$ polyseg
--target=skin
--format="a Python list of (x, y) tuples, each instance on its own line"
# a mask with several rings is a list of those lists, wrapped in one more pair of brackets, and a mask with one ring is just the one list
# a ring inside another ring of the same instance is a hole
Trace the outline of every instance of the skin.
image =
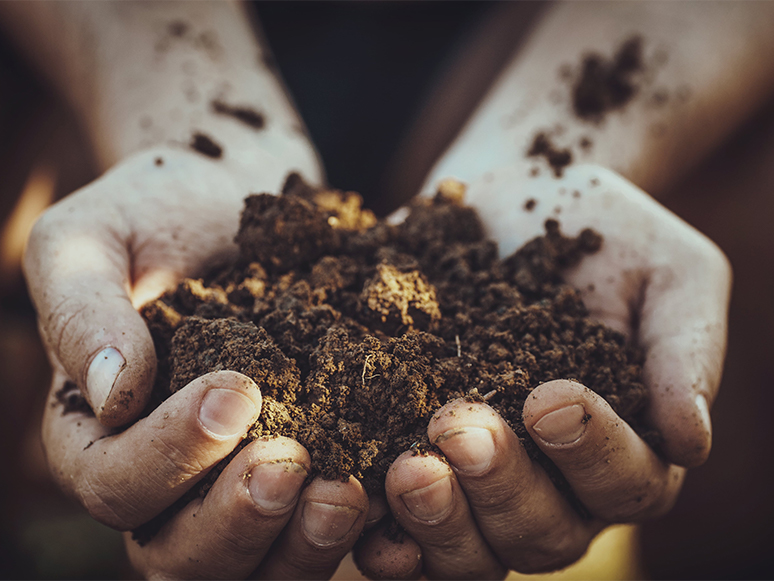
[[(605, 236), (604, 247), (565, 275), (581, 290), (592, 314), (623, 332), (647, 351), (645, 379), (652, 393), (650, 420), (666, 436), (662, 457), (655, 456), (603, 402), (580, 385), (564, 381), (539, 386), (524, 406), (525, 424), (536, 442), (558, 465), (594, 518), (584, 522), (570, 509), (499, 417), (483, 404), (461, 409), (452, 401), (430, 423), (427, 434), (447, 454), (448, 465), (433, 457), (400, 456), (388, 474), (386, 499), (369, 502), (358, 483), (313, 482), (302, 490), (299, 474), (309, 469), (309, 455), (292, 441), (252, 442), (233, 460), (208, 496), (188, 505), (143, 548), (127, 538), (130, 559), (146, 577), (328, 577), (368, 523), (372, 527), (388, 507), (412, 537), (405, 545), (385, 545), (376, 527), (359, 541), (356, 557), (362, 568), (382, 577), (445, 577), (498, 578), (511, 568), (527, 572), (554, 570), (575, 561), (606, 523), (636, 521), (663, 513), (674, 501), (686, 468), (703, 463), (712, 442), (708, 410), (718, 388), (725, 345), (730, 268), (716, 246), (606, 166), (645, 187), (662, 188), (743, 118), (771, 91), (772, 73), (764, 64), (740, 67), (739, 63), (772, 63), (774, 48), (754, 9), (677, 11), (674, 22), (696, 16), (682, 36), (669, 33), (670, 16), (645, 4), (617, 5), (601, 14), (569, 4), (550, 11), (455, 142), (428, 175), (425, 190), (430, 192), (441, 177), (456, 176), (469, 184), (467, 201), (479, 209), (490, 234), (506, 254), (542, 231), (542, 222), (558, 209), (566, 235), (591, 225)], [(44, 441), (54, 478), (99, 521), (126, 531), (160, 513), (237, 445), (249, 421), (224, 404), (212, 416), (245, 425), (223, 438), (204, 427), (201, 408), (210, 391), (238, 391), (259, 412), (261, 387), (230, 371), (198, 378), (150, 415), (119, 434), (111, 428), (129, 423), (144, 406), (156, 363), (151, 341), (135, 308), (211, 260), (231, 255), (241, 198), (250, 191), (277, 191), (283, 177), (294, 168), (314, 182), (323, 180), (314, 149), (298, 130), (298, 119), (275, 76), (255, 59), (262, 52), (234, 4), (158, 4), (0, 3), (9, 31), (25, 46), (30, 54), (66, 94), (84, 120), (103, 166), (112, 168), (103, 177), (52, 207), (34, 227), (25, 259), (25, 271), (55, 375), (50, 398), (68, 377), (77, 382), (96, 409), (97, 418), (46, 406)], [(598, 127), (577, 125), (557, 108), (541, 104), (553, 85), (544, 75), (623, 28), (668, 42), (671, 57), (663, 81), (690, 78), (697, 100), (673, 116), (675, 130), (655, 145), (646, 130), (652, 120), (638, 105)], [(559, 122), (566, 123), (569, 134), (594, 131), (593, 166), (572, 166), (558, 179), (545, 169), (534, 179), (523, 153), (534, 132)], [(126, 360), (102, 406), (89, 383), (91, 361), (109, 345)], [(209, 100), (221, 92), (233, 103), (259, 103), (269, 123), (259, 132), (210, 111)], [(214, 161), (186, 147), (195, 130), (212, 135), (226, 152)], [(293, 492), (280, 509), (266, 510), (251, 496), (251, 486)], [(727, 44), (701, 67), (690, 67), (699, 45), (720, 39)], [(221, 50), (202, 50), (191, 40), (206, 29), (215, 32)], [(163, 34), (180, 19), (191, 25), (180, 42)], [(521, 123), (503, 128), (502, 118), (520, 107), (525, 113)], [(698, 135), (700, 144), (687, 158), (673, 155)], [(461, 450), (475, 435), (477, 468)], [(279, 460), (290, 460), (289, 470), (254, 472)], [(199, 101), (183, 87), (195, 74)], [(531, 213), (522, 209), (530, 197), (539, 202)], [(314, 510), (324, 515), (311, 527)], [(577, 410), (592, 417), (581, 423)]]

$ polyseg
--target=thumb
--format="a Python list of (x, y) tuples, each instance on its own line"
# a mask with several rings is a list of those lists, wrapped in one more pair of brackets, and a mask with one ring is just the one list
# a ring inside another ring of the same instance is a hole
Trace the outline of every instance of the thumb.
[(139, 415), (148, 401), (156, 369), (156, 358), (153, 342), (147, 327), (129, 298), (130, 278), (129, 229), (114, 207), (90, 186), (52, 206), (35, 224), (25, 253), (24, 268), (31, 297), (36, 307), (41, 335), (54, 365), (60, 364), (68, 376), (76, 382), (102, 424), (111, 427), (125, 424)]

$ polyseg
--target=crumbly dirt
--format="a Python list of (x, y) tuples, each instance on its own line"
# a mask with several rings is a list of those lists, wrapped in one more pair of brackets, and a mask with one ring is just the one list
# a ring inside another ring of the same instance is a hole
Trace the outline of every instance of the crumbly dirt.
[(567, 148), (563, 149), (556, 147), (546, 132), (538, 132), (533, 139), (532, 143), (527, 153), (527, 157), (543, 157), (549, 165), (557, 178), (562, 176), (565, 168), (572, 163), (573, 159), (571, 150)]
[[(264, 194), (248, 196), (236, 239), (241, 252), (236, 264), (202, 280), (189, 279), (142, 310), (155, 342), (159, 366), (150, 410), (196, 377), (215, 370), (232, 369), (253, 378), (263, 393), (263, 410), (242, 445), (256, 438), (282, 435), (298, 440), (312, 455), (312, 474), (339, 480), (354, 474), (369, 492), (382, 492), (385, 472), (398, 455), (409, 449), (428, 450), (426, 431), (432, 413), (451, 399), (462, 397), (491, 404), (517, 433), (530, 456), (545, 466), (558, 486), (572, 495), (562, 477), (532, 441), (522, 424), (522, 407), (532, 388), (557, 378), (574, 378), (598, 393), (641, 435), (653, 443), (656, 437), (640, 419), (648, 397), (641, 376), (641, 356), (621, 334), (591, 320), (577, 290), (561, 281), (560, 271), (601, 248), (602, 237), (588, 229), (575, 238), (564, 237), (556, 220), (545, 221), (546, 232), (503, 260), (498, 258), (496, 243), (486, 239), (477, 212), (463, 205), (458, 191), (448, 187), (431, 200), (415, 200), (404, 223), (390, 226), (362, 208), (359, 194), (329, 190), (314, 191), (293, 174), (279, 196)], [(173, 508), (169, 514), (198, 494), (205, 494), (233, 453)], [(135, 532), (138, 539), (148, 539), (168, 514)]]
[(597, 53), (587, 54), (583, 60), (581, 73), (573, 85), (572, 96), (573, 110), (577, 117), (587, 121), (599, 122), (611, 111), (623, 108), (638, 92), (637, 74), (644, 70), (642, 54), (643, 39), (635, 35), (624, 42), (613, 57), (609, 59)]
[(207, 135), (200, 132), (197, 132), (192, 135), (189, 145), (191, 149), (208, 157), (215, 159), (220, 159), (223, 154), (223, 148)]

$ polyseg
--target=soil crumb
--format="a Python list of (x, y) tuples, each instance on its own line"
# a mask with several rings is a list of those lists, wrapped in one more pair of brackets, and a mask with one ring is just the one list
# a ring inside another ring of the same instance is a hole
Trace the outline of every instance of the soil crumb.
[(223, 154), (223, 148), (214, 141), (208, 136), (202, 133), (198, 132), (193, 134), (190, 144), (190, 147), (194, 150), (208, 157), (215, 159), (220, 159)]
[(527, 153), (527, 157), (542, 157), (547, 161), (553, 172), (555, 177), (562, 177), (565, 168), (572, 163), (573, 156), (570, 149), (559, 149), (553, 143), (547, 133), (543, 132), (539, 132), (535, 136), (531, 145)]
[(76, 412), (80, 412), (88, 415), (93, 416), (93, 411), (75, 383), (71, 381), (66, 381), (62, 388), (56, 391), (54, 395), (56, 401), (63, 406), (62, 415)]
[(529, 198), (531, 199), (526, 200), (523, 206), (524, 210), (530, 212), (536, 207), (537, 201), (533, 198)]
[(530, 241), (510, 257), (498, 258), (497, 244), (487, 238), (477, 213), (462, 203), (462, 189), (444, 186), (434, 198), (413, 200), (407, 220), (394, 226), (363, 209), (358, 193), (310, 189), (298, 175), (290, 175), (280, 196), (265, 194), (248, 196), (236, 239), (241, 253), (233, 265), (201, 279), (190, 279), (141, 309), (154, 341), (159, 364), (152, 400), (145, 414), (196, 377), (214, 370), (233, 369), (254, 379), (264, 395), (261, 416), (239, 448), (166, 512), (135, 531), (135, 539), (144, 543), (182, 506), (208, 491), (222, 469), (246, 443), (260, 437), (281, 435), (298, 440), (312, 456), (312, 474), (331, 479), (358, 478), (368, 492), (382, 493), (386, 471), (398, 455), (411, 448), (419, 452), (433, 449), (425, 434), (433, 413), (454, 397), (488, 402), (519, 435), (530, 457), (544, 466), (559, 489), (572, 499), (572, 492), (560, 473), (532, 441), (522, 423), (522, 407), (530, 392), (541, 383), (558, 378), (573, 378), (598, 393), (642, 436), (654, 444), (658, 436), (644, 425), (642, 414), (648, 399), (641, 375), (642, 355), (628, 344), (623, 335), (590, 319), (579, 291), (564, 283), (559, 273), (602, 247), (602, 237), (588, 228), (575, 238), (564, 236), (556, 219), (545, 221), (545, 234)]
[(637, 93), (639, 88), (636, 79), (636, 74), (643, 70), (642, 48), (643, 40), (640, 36), (633, 36), (624, 42), (610, 60), (596, 52), (586, 55), (583, 60), (581, 74), (574, 84), (572, 92), (573, 109), (577, 117), (587, 121), (600, 122), (611, 111), (623, 108)]
[(212, 110), (218, 114), (230, 116), (256, 130), (265, 128), (265, 119), (263, 115), (250, 107), (244, 106), (236, 106), (230, 105), (220, 100), (215, 100), (211, 102)]

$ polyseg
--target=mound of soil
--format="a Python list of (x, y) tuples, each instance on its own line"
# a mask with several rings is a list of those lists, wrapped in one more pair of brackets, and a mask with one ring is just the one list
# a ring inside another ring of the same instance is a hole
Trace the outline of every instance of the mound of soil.
[[(598, 393), (641, 435), (653, 440), (640, 418), (648, 396), (641, 378), (641, 357), (620, 334), (590, 319), (578, 291), (563, 282), (558, 272), (600, 248), (602, 237), (588, 229), (575, 238), (564, 237), (554, 219), (545, 223), (546, 232), (507, 258), (498, 259), (496, 243), (485, 239), (477, 212), (463, 205), (461, 185), (447, 183), (432, 200), (415, 200), (404, 223), (392, 226), (362, 208), (358, 193), (309, 189), (297, 175), (291, 175), (279, 196), (264, 194), (248, 196), (236, 239), (241, 253), (233, 266), (200, 280), (189, 279), (142, 310), (154, 339), (159, 366), (150, 410), (199, 375), (216, 370), (235, 370), (252, 378), (262, 390), (264, 409), (239, 449), (255, 438), (280, 435), (298, 440), (312, 455), (313, 474), (333, 479), (355, 475), (369, 492), (382, 492), (385, 472), (397, 456), (408, 449), (429, 450), (426, 431), (431, 415), (447, 401), (460, 396), (489, 403), (519, 435), (530, 456), (545, 465), (559, 487), (569, 490), (559, 473), (528, 436), (520, 417), (524, 401), (533, 388), (548, 380), (572, 377)], [(233, 454), (169, 511), (170, 515), (197, 494), (205, 494)], [(135, 532), (139, 540), (147, 539), (167, 517), (163, 515)]]

